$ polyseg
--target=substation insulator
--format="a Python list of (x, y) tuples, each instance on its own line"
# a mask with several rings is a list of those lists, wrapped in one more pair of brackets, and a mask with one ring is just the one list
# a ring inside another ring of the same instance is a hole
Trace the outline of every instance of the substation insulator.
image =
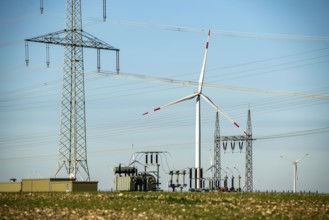
[(179, 182), (179, 171), (176, 171), (176, 183), (178, 186)]
[(170, 178), (170, 185), (172, 185), (173, 177), (173, 171), (171, 171), (169, 172)]
[(232, 151), (234, 151), (235, 147), (235, 142), (233, 141), (230, 143)]
[(192, 188), (192, 184), (193, 174), (193, 169), (191, 168), (189, 168), (189, 187)]
[(198, 175), (197, 177), (198, 169), (195, 169), (195, 179), (194, 177), (195, 181), (194, 180), (195, 184), (195, 189), (197, 186), (198, 177), (197, 179)]
[(49, 49), (49, 45), (47, 42), (46, 47), (46, 62), (47, 68), (49, 68), (50, 62)]
[(223, 142), (223, 148), (225, 152), (227, 149), (227, 142)]
[(97, 49), (97, 70), (99, 73), (101, 68), (100, 63), (100, 49)]
[(240, 154), (243, 148), (243, 143), (245, 142), (240, 141), (239, 144)]
[(25, 41), (25, 58), (26, 66), (30, 65), (29, 64), (29, 54), (28, 43), (29, 42)]
[(224, 187), (226, 191), (228, 188), (227, 184), (228, 185), (227, 183), (228, 179), (227, 174), (224, 179)]

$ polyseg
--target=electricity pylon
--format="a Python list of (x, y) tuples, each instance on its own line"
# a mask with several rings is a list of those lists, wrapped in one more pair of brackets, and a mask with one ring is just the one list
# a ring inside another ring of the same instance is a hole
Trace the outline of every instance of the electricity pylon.
[(84, 70), (83, 48), (90, 48), (97, 49), (97, 67), (100, 72), (100, 50), (110, 50), (116, 52), (116, 65), (117, 73), (119, 73), (119, 49), (115, 48), (108, 44), (89, 34), (83, 30), (82, 25), (81, 0), (66, 0), (66, 14), (65, 29), (63, 30), (25, 40), (26, 58), (26, 66), (29, 62), (28, 53), (28, 42), (32, 42), (45, 43), (47, 51), (47, 66), (49, 66), (49, 44), (61, 45), (64, 46), (64, 57), (62, 85), (62, 95), (60, 125), (60, 133), (58, 151), (58, 163), (55, 178), (59, 175), (60, 171), (64, 169), (68, 177), (76, 179), (78, 174), (81, 180), (89, 181), (90, 177), (87, 160), (86, 128), (85, 105)]
[(221, 145), (220, 138), (221, 140), (220, 133), (219, 118), (219, 114), (217, 110), (216, 115), (215, 129), (214, 136), (214, 176), (213, 175), (214, 187), (215, 189), (219, 189), (221, 186), (221, 158), (220, 143)]
[(246, 139), (246, 152), (245, 177), (245, 182), (246, 192), (253, 192), (253, 167), (252, 148), (252, 143), (253, 141), (252, 136), (252, 132), (251, 117), (250, 108), (248, 111), (247, 125), (246, 134), (247, 132)]

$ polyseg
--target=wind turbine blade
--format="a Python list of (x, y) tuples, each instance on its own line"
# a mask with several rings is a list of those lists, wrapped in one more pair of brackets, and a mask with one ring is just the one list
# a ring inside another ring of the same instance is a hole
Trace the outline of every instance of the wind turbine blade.
[(239, 124), (236, 122), (227, 114), (213, 102), (210, 98), (205, 95), (201, 93), (202, 94), (200, 94), (203, 99), (207, 102), (214, 108), (219, 112), (226, 118), (230, 121), (238, 128), (243, 131), (244, 134), (247, 135), (246, 131), (244, 131), (244, 130), (240, 128)]
[(210, 165), (213, 166), (212, 156), (211, 153), (211, 148), (209, 152), (210, 160)]
[(151, 113), (152, 112), (158, 111), (164, 108), (177, 104), (184, 101), (189, 100), (193, 98), (199, 94), (192, 94), (190, 95), (189, 95), (173, 102), (167, 104), (159, 107), (155, 108), (149, 112), (142, 113), (144, 114), (142, 115), (146, 115)]
[(304, 156), (296, 160), (295, 163), (297, 163), (304, 159), (307, 155), (308, 157), (308, 154), (305, 154)]
[(211, 169), (215, 167), (212, 165), (212, 166), (208, 168), (205, 172), (206, 172)]
[(202, 67), (199, 80), (198, 85), (198, 92), (201, 93), (202, 91), (203, 84), (205, 71), (206, 65), (207, 56), (209, 44), (210, 36), (210, 29), (208, 32), (208, 36), (205, 48), (205, 52), (204, 55)]
[(286, 157), (281, 155), (280, 157), (283, 159), (288, 161), (292, 163), (293, 165), (294, 163), (295, 162), (290, 160)]

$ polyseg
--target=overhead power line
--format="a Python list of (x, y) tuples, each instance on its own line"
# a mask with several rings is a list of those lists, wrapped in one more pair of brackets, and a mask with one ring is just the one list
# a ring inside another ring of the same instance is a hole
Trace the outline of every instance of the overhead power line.
[[(325, 128), (320, 128), (305, 130), (288, 132), (270, 135), (265, 136), (255, 137), (256, 140), (263, 140), (278, 139), (294, 137), (309, 136), (319, 135), (324, 134), (328, 134), (329, 132), (329, 127), (323, 127)], [(53, 154), (49, 155), (50, 154), (46, 155), (27, 156), (7, 157), (1, 157), (0, 160), (3, 161), (29, 160), (34, 159), (48, 159), (53, 158), (57, 155)], [(166, 149), (169, 147), (173, 149), (170, 150), (174, 150), (178, 144), (179, 145), (181, 150), (181, 148), (188, 148), (191, 146), (192, 142), (185, 142), (183, 143), (177, 143), (169, 145), (167, 144), (163, 144), (155, 147)], [(110, 152), (121, 151), (126, 151), (130, 149), (130, 147), (125, 147), (127, 148), (119, 148), (103, 150), (96, 150), (89, 153), (94, 154), (100, 153), (102, 154)], [(43, 146), (48, 143), (47, 142), (39, 143), (39, 141), (36, 137), (35, 142), (31, 142), (31, 144), (38, 144)], [(25, 141), (25, 137), (21, 136), (19, 136), (15, 138), (18, 139), (21, 143)], [(146, 149), (150, 148), (154, 149), (154, 145), (150, 146), (145, 146), (139, 149)], [(16, 143), (16, 144), (10, 147), (10, 148), (15, 149), (20, 145), (20, 143)], [(206, 145), (209, 145), (213, 142), (207, 142)], [(108, 136), (108, 134), (103, 134), (103, 136)], [(41, 135), (41, 138), (51, 138), (49, 137), (42, 137)], [(40, 137), (38, 133), (39, 139)]]
[[(120, 72), (120, 74), (115, 73), (117, 72), (109, 71), (102, 71), (98, 72), (94, 71), (85, 71), (85, 73), (96, 74), (104, 76), (121, 77), (134, 80), (140, 80), (156, 82), (176, 84), (187, 86), (192, 86), (196, 87), (199, 86), (197, 82), (181, 80), (159, 77), (143, 75), (144, 74), (128, 73)], [(254, 88), (248, 88), (235, 86), (231, 86), (215, 84), (204, 84), (204, 87), (220, 89), (240, 91), (249, 92), (272, 94), (284, 96), (293, 96), (297, 97), (310, 98), (327, 100), (329, 99), (329, 95), (323, 94), (312, 94), (300, 92), (287, 92), (275, 90), (258, 89)]]
[[(263, 39), (271, 39), (292, 40), (315, 41), (325, 41), (325, 42), (329, 41), (329, 37), (317, 36), (294, 35), (280, 34), (259, 33), (249, 32), (230, 31), (224, 30), (212, 30), (212, 34), (215, 34), (228, 37), (247, 37)], [(209, 28), (200, 28), (186, 27), (172, 26), (155, 24), (140, 22), (134, 22), (122, 20), (112, 20), (108, 21), (111, 23), (123, 25), (134, 26), (148, 28), (167, 30), (171, 31), (188, 32), (200, 33), (207, 32)], [(94, 21), (101, 18), (88, 18)]]
[(329, 127), (323, 127), (325, 128), (321, 128), (306, 130), (298, 131), (282, 133), (277, 134), (273, 135), (264, 136), (256, 138), (256, 140), (276, 139), (279, 138), (287, 138), (292, 137), (303, 136), (316, 135), (329, 133)]

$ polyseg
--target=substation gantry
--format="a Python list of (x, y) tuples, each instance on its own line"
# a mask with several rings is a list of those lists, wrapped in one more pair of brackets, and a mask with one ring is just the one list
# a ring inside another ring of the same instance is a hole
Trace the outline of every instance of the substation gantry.
[(253, 167), (252, 146), (253, 140), (252, 136), (251, 113), (249, 108), (248, 112), (247, 123), (246, 135), (242, 136), (220, 136), (219, 115), (217, 111), (216, 114), (215, 130), (214, 139), (214, 162), (213, 169), (214, 167), (213, 180), (213, 188), (218, 189), (222, 188), (221, 187), (221, 142), (225, 151), (226, 151), (228, 142), (230, 142), (231, 148), (233, 152), (237, 143), (239, 146), (240, 152), (242, 151), (244, 142), (246, 144), (245, 177), (245, 192), (253, 192)]

